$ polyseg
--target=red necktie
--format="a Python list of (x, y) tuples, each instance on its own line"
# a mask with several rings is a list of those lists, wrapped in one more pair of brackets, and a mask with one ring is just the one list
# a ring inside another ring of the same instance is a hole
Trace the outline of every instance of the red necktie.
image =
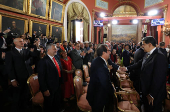
[(53, 59), (53, 60), (55, 64), (58, 71), (59, 77), (61, 77), (60, 68), (58, 63), (55, 58), (54, 56)]

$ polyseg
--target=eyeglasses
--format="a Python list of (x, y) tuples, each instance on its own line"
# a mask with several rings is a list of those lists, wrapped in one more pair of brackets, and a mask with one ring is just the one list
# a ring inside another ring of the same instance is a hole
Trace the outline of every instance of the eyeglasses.
[(110, 50), (106, 50), (110, 52), (112, 51)]

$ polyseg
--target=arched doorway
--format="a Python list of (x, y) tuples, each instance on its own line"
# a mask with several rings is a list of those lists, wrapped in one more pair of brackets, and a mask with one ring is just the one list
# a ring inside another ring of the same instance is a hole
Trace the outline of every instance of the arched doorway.
[[(81, 4), (84, 8), (85, 11), (86, 9), (89, 18), (90, 19), (86, 21), (89, 21), (89, 26), (88, 24), (89, 27), (87, 31), (88, 33), (88, 37), (89, 37), (88, 40), (91, 41), (91, 24), (92, 26), (91, 20), (91, 16), (89, 11), (85, 4), (81, 1), (79, 0), (70, 0), (67, 4), (65, 8), (64, 21), (64, 29), (65, 27), (64, 32), (64, 36), (65, 38), (63, 39), (69, 41), (70, 36), (69, 38), (68, 35), (68, 28), (67, 30), (68, 22), (68, 16), (67, 12), (69, 8), (70, 5), (73, 5), (73, 3), (77, 3)], [(81, 15), (81, 19), (85, 19), (82, 17)], [(77, 18), (79, 15), (76, 16), (76, 17)], [(85, 39), (86, 41), (87, 39), (88, 38)]]

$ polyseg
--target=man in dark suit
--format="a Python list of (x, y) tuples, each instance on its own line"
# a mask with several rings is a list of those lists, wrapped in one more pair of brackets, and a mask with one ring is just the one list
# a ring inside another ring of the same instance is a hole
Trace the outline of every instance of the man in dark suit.
[(12, 95), (13, 93), (13, 103), (11, 109), (12, 112), (23, 112), (23, 109), (26, 109), (27, 103), (29, 101), (28, 97), (30, 92), (29, 91), (27, 83), (27, 80), (29, 76), (28, 67), (26, 64), (26, 61), (29, 60), (30, 57), (35, 56), (36, 56), (33, 51), (35, 50), (33, 49), (30, 50), (30, 51), (26, 49), (22, 49), (24, 46), (23, 39), (19, 38), (15, 38), (13, 42), (15, 46), (15, 48), (13, 48), (13, 50), (6, 53), (5, 61), (9, 79), (10, 79), (12, 84), (13, 90)]
[(165, 56), (167, 59), (167, 52), (165, 48), (165, 42), (160, 42), (159, 44), (160, 48), (159, 49)]
[(73, 64), (74, 65), (76, 69), (81, 69), (82, 71), (83, 62), (83, 58), (85, 55), (85, 53), (83, 52), (81, 52), (80, 48), (80, 44), (78, 43), (75, 44), (75, 49), (70, 52), (70, 56), (72, 60)]
[[(136, 69), (132, 71), (131, 71), (130, 75), (130, 79), (133, 81), (133, 84), (137, 92), (140, 93), (140, 78), (141, 68), (137, 69)], [(140, 42), (140, 48), (136, 50), (135, 54), (134, 55), (134, 63), (137, 63), (139, 60), (143, 59), (143, 58), (145, 54), (145, 53), (142, 47), (142, 42)]]
[(87, 99), (91, 107), (93, 112), (103, 112), (104, 109), (104, 112), (111, 112), (113, 107), (111, 106), (112, 104), (113, 98), (112, 100), (114, 93), (114, 89), (112, 85), (110, 80), (109, 71), (107, 65), (107, 61), (109, 58), (111, 53), (109, 48), (105, 45), (101, 45), (97, 50), (97, 58), (93, 60), (91, 67), (90, 78), (90, 82), (88, 88), (87, 95), (86, 99)]
[(61, 87), (60, 87), (62, 83), (62, 77), (61, 64), (59, 60), (56, 55), (57, 55), (57, 49), (55, 45), (54, 44), (50, 44), (46, 46), (47, 51), (47, 55), (41, 60), (40, 60), (38, 68), (38, 75), (39, 79), (40, 89), (43, 94), (44, 98), (44, 111), (47, 112), (59, 112), (61, 106)]
[(131, 47), (132, 52), (135, 52), (136, 50), (136, 46), (134, 42)]
[(140, 48), (136, 50), (136, 51), (134, 55), (134, 63), (136, 63), (144, 57), (145, 53), (142, 47), (142, 42), (140, 42)]
[(122, 54), (123, 58), (123, 64), (125, 67), (130, 65), (130, 54), (128, 50), (129, 50), (129, 45), (127, 44), (126, 43), (125, 48)]
[(162, 102), (166, 97), (166, 77), (168, 68), (168, 64), (167, 60), (162, 52), (156, 48), (156, 43), (155, 39), (151, 36), (149, 36), (142, 39), (142, 41), (143, 47), (145, 52), (147, 52), (147, 53), (142, 60), (139, 61), (133, 65), (127, 67), (127, 71), (128, 69), (129, 71), (134, 69), (141, 68), (140, 80), (141, 84), (142, 98), (144, 104), (145, 112), (161, 112), (162, 110)]

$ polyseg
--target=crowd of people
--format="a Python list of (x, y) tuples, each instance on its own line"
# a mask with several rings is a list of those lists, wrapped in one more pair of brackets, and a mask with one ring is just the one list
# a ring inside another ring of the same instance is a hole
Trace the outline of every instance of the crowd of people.
[[(28, 107), (31, 96), (27, 83), (27, 79), (33, 74), (38, 74), (38, 78), (40, 86), (40, 89), (44, 97), (44, 112), (51, 112), (55, 111), (59, 112), (63, 109), (62, 106), (63, 102), (71, 100), (75, 98), (75, 92), (73, 84), (74, 72), (77, 69), (81, 69), (83, 72), (83, 66), (84, 64), (88, 65), (88, 61), (92, 63), (90, 74), (90, 80), (89, 87), (87, 95), (87, 99), (92, 108), (92, 112), (98, 112), (102, 111), (105, 105), (105, 112), (109, 112), (107, 108), (109, 102), (111, 102), (110, 98), (114, 92), (111, 82), (112, 78), (116, 71), (129, 72), (131, 80), (133, 81), (134, 86), (138, 93), (144, 94), (145, 98), (143, 98), (145, 106), (149, 112), (155, 111), (155, 109), (160, 112), (160, 102), (165, 98), (164, 93), (166, 81), (170, 84), (170, 81), (166, 80), (166, 76), (168, 76), (168, 62), (170, 62), (170, 45), (165, 49), (165, 43), (161, 42), (157, 46), (155, 39), (152, 37), (143, 38), (143, 40), (137, 44), (132, 42), (122, 43), (106, 41), (105, 44), (106, 45), (94, 44), (87, 41), (83, 42), (79, 42), (79, 41), (75, 43), (64, 41), (62, 43), (56, 42), (49, 36), (47, 39), (46, 35), (40, 34), (42, 35), (37, 36), (35, 31), (32, 36), (27, 33), (19, 37), (11, 37), (11, 41), (6, 41), (3, 35), (5, 35), (11, 31), (9, 29), (2, 32), (0, 32), (0, 88), (3, 92), (3, 95), (7, 95), (11, 97), (11, 103), (12, 101), (11, 110), (13, 112), (24, 112)], [(97, 88), (99, 81), (102, 88)], [(152, 101), (153, 106), (148, 105), (147, 100), (149, 100), (149, 105)], [(146, 75), (140, 76), (141, 73)], [(107, 76), (109, 73), (109, 79)], [(153, 91), (149, 91), (151, 88)], [(142, 62), (145, 60), (147, 62)]]

